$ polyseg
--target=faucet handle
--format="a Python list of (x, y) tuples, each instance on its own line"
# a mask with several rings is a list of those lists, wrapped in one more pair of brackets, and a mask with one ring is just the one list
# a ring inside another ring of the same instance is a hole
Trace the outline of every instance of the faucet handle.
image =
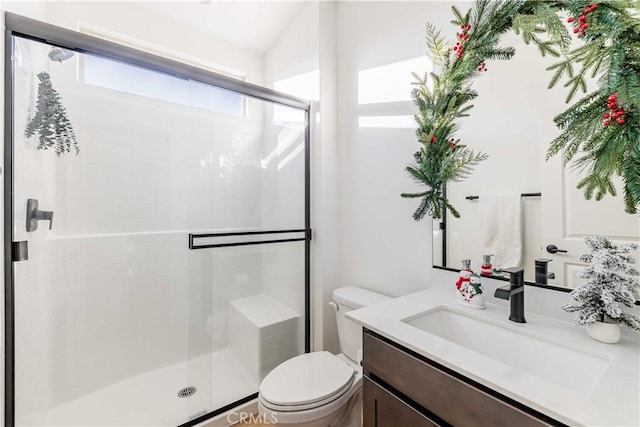
[(524, 269), (522, 268), (510, 268), (512, 269), (508, 269), (502, 270), (510, 274), (510, 285), (513, 287), (523, 288), (524, 282)]

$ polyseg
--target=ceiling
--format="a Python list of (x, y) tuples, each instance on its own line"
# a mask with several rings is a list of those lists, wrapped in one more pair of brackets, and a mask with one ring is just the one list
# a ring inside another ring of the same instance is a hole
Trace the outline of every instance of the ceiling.
[(304, 1), (239, 1), (201, 0), (203, 1), (152, 2), (140, 3), (154, 12), (174, 21), (178, 24), (190, 27), (215, 37), (251, 50), (258, 53), (263, 53), (271, 47), (278, 37), (304, 5)]

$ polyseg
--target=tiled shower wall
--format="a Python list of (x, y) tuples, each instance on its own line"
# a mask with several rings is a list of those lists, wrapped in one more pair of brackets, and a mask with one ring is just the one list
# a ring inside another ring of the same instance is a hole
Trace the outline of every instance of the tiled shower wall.
[[(227, 305), (231, 300), (264, 293), (302, 314), (304, 257), (300, 246), (277, 245), (194, 251), (187, 250), (187, 230), (208, 231), (243, 229), (303, 228), (304, 161), (301, 153), (282, 162), (304, 139), (299, 125), (293, 126), (293, 143), (286, 149), (284, 137), (291, 139), (292, 132), (271, 124), (272, 108), (254, 100), (247, 100), (247, 117), (236, 117), (86, 85), (78, 81), (76, 58), (62, 64), (45, 61), (48, 46), (22, 41), (24, 59), (17, 74), (16, 119), (16, 239), (30, 241), (30, 261), (16, 265), (17, 414), (41, 411), (136, 375), (227, 347)], [(48, 70), (75, 127), (81, 151), (57, 157), (52, 151), (35, 151), (35, 138), (25, 141), (21, 132), (33, 111), (37, 87), (36, 74), (43, 69)], [(25, 198), (38, 198), (42, 210), (54, 210), (54, 227), (50, 232), (43, 221), (35, 233), (24, 232)], [(274, 152), (273, 162), (262, 161)]]

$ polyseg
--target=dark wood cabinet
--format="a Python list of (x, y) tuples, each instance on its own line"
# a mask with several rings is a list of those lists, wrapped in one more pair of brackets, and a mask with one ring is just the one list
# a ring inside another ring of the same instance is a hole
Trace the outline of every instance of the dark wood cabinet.
[(363, 412), (364, 427), (405, 427), (443, 425), (480, 427), (484, 426), (499, 427), (536, 427), (562, 424), (470, 380), (441, 366), (425, 357), (414, 353), (387, 339), (365, 330), (363, 340), (364, 400)]
[(398, 397), (384, 388), (374, 382), (366, 376), (363, 380), (363, 392), (365, 397), (363, 404), (363, 420), (364, 426), (400, 426), (423, 427), (432, 427), (440, 425), (410, 406)]

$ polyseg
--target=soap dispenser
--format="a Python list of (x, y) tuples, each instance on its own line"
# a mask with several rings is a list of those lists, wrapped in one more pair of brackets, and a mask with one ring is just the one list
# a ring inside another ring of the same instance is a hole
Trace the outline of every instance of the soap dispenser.
[(480, 275), (474, 273), (471, 269), (471, 259), (462, 259), (462, 269), (456, 284), (457, 303), (473, 308), (480, 309), (485, 309), (485, 304), (481, 282)]
[(492, 275), (493, 271), (493, 267), (491, 263), (491, 257), (494, 255), (483, 255), (483, 262), (481, 268), (481, 275)]

